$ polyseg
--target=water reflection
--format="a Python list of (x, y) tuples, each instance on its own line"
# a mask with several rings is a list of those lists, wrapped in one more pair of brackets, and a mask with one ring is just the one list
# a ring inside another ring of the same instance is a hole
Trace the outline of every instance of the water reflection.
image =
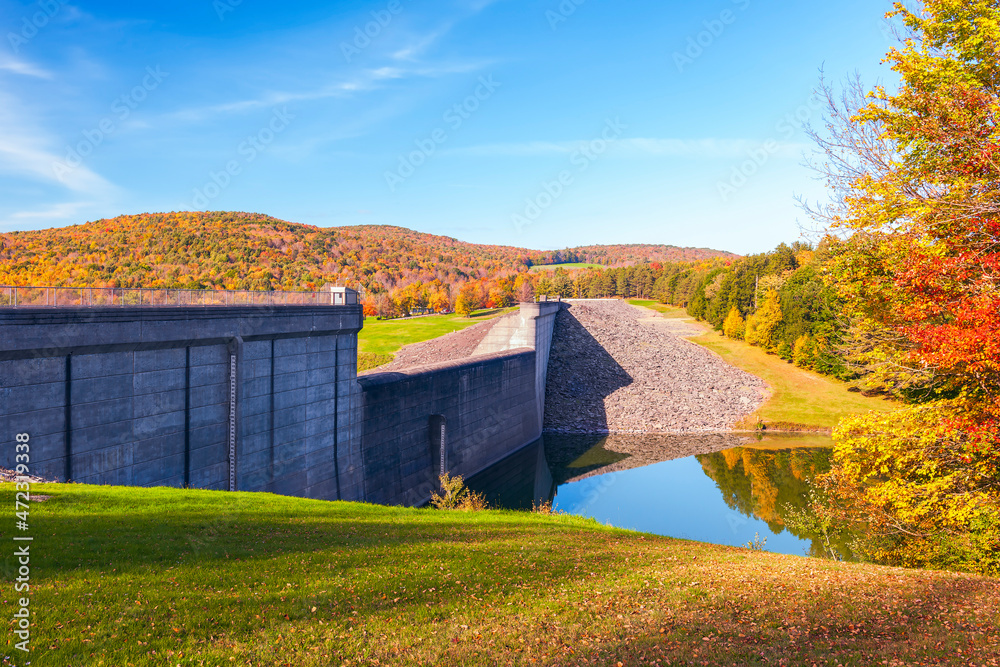
[(616, 436), (550, 435), (467, 481), (472, 490), (484, 493), (492, 506), (513, 509), (530, 509), (533, 504), (552, 500), (555, 509), (594, 518), (603, 523), (653, 533), (720, 544), (743, 545), (757, 534), (767, 538), (767, 551), (802, 555), (825, 556), (832, 546), (840, 554), (850, 553), (845, 543), (829, 544), (824, 537), (789, 523), (789, 512), (806, 509), (810, 480), (829, 469), (832, 442), (828, 436), (768, 435), (760, 438), (733, 434)]

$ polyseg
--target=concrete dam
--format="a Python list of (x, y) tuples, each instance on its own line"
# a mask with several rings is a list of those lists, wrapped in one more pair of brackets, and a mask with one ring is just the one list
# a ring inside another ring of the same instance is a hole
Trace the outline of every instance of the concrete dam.
[(0, 306), (0, 431), (6, 441), (0, 467), (15, 468), (14, 435), (27, 432), (31, 439), (31, 474), (50, 479), (85, 483), (271, 492), (319, 499), (410, 505), (426, 503), (442, 471), (471, 476), (541, 437), (548, 359), (556, 313), (563, 306), (556, 302), (528, 303), (496, 324), (471, 358), (393, 372), (357, 374), (357, 336), (365, 320), (355, 292), (339, 289), (299, 304), (254, 304), (251, 299), (209, 305), (173, 304), (118, 304), (81, 297), (69, 304)]

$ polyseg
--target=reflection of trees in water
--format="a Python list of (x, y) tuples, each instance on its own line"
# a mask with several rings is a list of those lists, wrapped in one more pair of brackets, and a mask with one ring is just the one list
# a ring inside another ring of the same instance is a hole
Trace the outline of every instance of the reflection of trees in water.
[(727, 433), (709, 433), (705, 434), (617, 434), (605, 435), (545, 434), (544, 439), (546, 454), (558, 484), (579, 480), (584, 478), (643, 467), (670, 460), (689, 457), (700, 453), (721, 451), (752, 442), (754, 438)]
[[(696, 456), (705, 473), (715, 482), (728, 506), (746, 515), (765, 521), (776, 535), (786, 529), (797, 537), (811, 541), (811, 555), (821, 557), (827, 553), (822, 535), (804, 528), (789, 514), (794, 513), (808, 513), (810, 483), (817, 475), (830, 470), (832, 450), (827, 448), (791, 449), (776, 450), (748, 448), (735, 448), (720, 452)], [(841, 554), (851, 553), (847, 546), (848, 536), (842, 536), (834, 545)]]

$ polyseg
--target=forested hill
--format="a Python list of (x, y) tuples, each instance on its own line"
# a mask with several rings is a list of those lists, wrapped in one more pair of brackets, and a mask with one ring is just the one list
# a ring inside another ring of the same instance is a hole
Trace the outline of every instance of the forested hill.
[(474, 279), (521, 273), (534, 264), (586, 261), (616, 266), (652, 261), (692, 261), (731, 256), (728, 252), (667, 246), (596, 246), (552, 252), (505, 246), (479, 245), (387, 225), (322, 228), (283, 221), (261, 214), (222, 212), (180, 212), (123, 216), (62, 228), (0, 234), (0, 284), (19, 285), (158, 287), (253, 289), (313, 289), (331, 281), (363, 287), (377, 292), (419, 281), (454, 285)]

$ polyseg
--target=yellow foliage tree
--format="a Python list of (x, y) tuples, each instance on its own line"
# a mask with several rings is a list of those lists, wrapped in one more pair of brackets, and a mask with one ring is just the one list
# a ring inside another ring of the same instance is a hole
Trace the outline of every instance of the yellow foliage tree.
[(748, 317), (746, 325), (745, 340), (752, 345), (758, 346), (768, 351), (774, 351), (778, 344), (778, 330), (782, 323), (782, 313), (778, 293), (774, 290), (768, 290), (763, 303), (756, 313)]
[(981, 445), (960, 427), (967, 407), (961, 399), (911, 407), (890, 414), (870, 413), (845, 419), (835, 431), (834, 468), (818, 481), (831, 500), (818, 508), (840, 522), (851, 524), (860, 536), (855, 547), (856, 554), (867, 560), (908, 567), (943, 567), (995, 575), (1000, 574), (1000, 507), (994, 490), (1000, 480), (995, 458), (970, 456), (967, 452)]
[(449, 310), (451, 306), (449, 295), (445, 290), (441, 289), (432, 294), (428, 304), (431, 309), (436, 312), (443, 312)]
[(726, 337), (733, 339), (740, 340), (744, 338), (746, 327), (746, 323), (738, 308), (734, 306), (727, 316), (723, 324), (723, 332)]
[(456, 300), (455, 309), (458, 314), (468, 317), (476, 310), (482, 307), (483, 303), (480, 286), (476, 283), (470, 281), (462, 287)]
[(815, 340), (806, 333), (797, 339), (793, 347), (793, 363), (800, 368), (811, 369), (815, 367), (816, 344)]

